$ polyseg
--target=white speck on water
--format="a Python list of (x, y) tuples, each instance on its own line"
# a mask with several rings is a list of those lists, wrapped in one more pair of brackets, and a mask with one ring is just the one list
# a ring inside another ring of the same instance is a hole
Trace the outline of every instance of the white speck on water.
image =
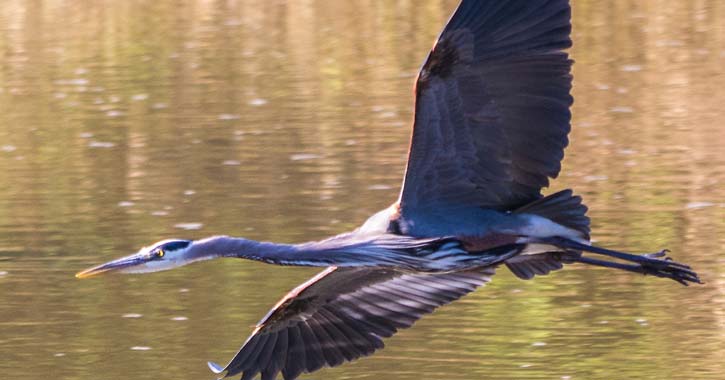
[(164, 109), (168, 107), (169, 106), (165, 103), (159, 102), (158, 103), (154, 103), (151, 107), (154, 109)]
[(83, 86), (88, 85), (89, 81), (87, 79), (83, 78), (74, 78), (70, 79), (62, 79), (54, 81), (55, 84), (60, 85), (61, 85)]
[(240, 161), (236, 160), (226, 160), (222, 162), (222, 165), (229, 166), (237, 166), (241, 164)]
[(642, 70), (642, 66), (640, 65), (633, 64), (631, 65), (625, 65), (621, 66), (620, 70), (624, 72), (637, 72)]
[(108, 117), (112, 117), (113, 118), (123, 116), (125, 113), (121, 111), (115, 110), (110, 110), (106, 112), (106, 116)]
[(248, 104), (252, 106), (261, 106), (266, 104), (269, 102), (265, 99), (261, 98), (256, 98), (249, 101)]
[(91, 141), (88, 143), (88, 147), (93, 148), (111, 148), (115, 146), (115, 144), (111, 142), (95, 141)]
[(598, 90), (602, 91), (606, 91), (610, 89), (610, 86), (605, 84), (595, 84), (595, 88)]
[(189, 289), (187, 288), (180, 288), (179, 291), (180, 293), (184, 293), (189, 292)]
[(634, 109), (632, 107), (624, 106), (615, 106), (617, 107), (612, 107), (610, 110), (610, 112), (617, 113), (630, 113), (634, 112)]
[(141, 318), (142, 316), (142, 314), (134, 313), (127, 313), (122, 315), (122, 318), (133, 318), (133, 319), (137, 318)]
[(522, 368), (528, 368), (532, 366), (531, 364), (523, 364), (518, 367)]
[(659, 47), (680, 47), (684, 45), (684, 42), (680, 40), (668, 39), (663, 39), (655, 41), (655, 45)]
[(132, 100), (135, 101), (142, 101), (148, 99), (149, 95), (144, 93), (139, 93), (141, 94), (136, 94), (131, 97)]
[(193, 223), (179, 223), (174, 225), (175, 228), (186, 230), (198, 230), (202, 228), (204, 224), (200, 223), (195, 223), (191, 222)]
[(397, 113), (393, 111), (387, 111), (379, 114), (379, 117), (382, 118), (392, 118), (397, 117)]
[(605, 181), (608, 179), (608, 176), (604, 175), (588, 175), (590, 176), (586, 176), (583, 178), (586, 182)]
[(60, 352), (59, 353), (55, 353), (54, 356), (55, 357), (63, 357), (67, 354)]
[(190, 195), (194, 195), (196, 192), (194, 190), (188, 189), (183, 192), (183, 195), (190, 196)]
[(572, 379), (572, 377), (567, 375), (563, 376), (561, 376), (561, 380), (568, 380)]
[(167, 216), (169, 213), (167, 211), (157, 210), (159, 211), (154, 211), (150, 213), (153, 216)]
[(147, 346), (134, 346), (130, 348), (131, 350), (140, 351), (146, 351), (151, 350), (151, 347)]
[(636, 150), (628, 149), (622, 149), (618, 151), (619, 154), (624, 155), (631, 155), (636, 153)]
[(93, 133), (87, 132), (83, 132), (79, 134), (80, 139), (81, 138), (89, 138), (93, 137)]
[(543, 342), (536, 342), (532, 343), (532, 346), (537, 347), (542, 347), (547, 345), (547, 343)]
[(176, 321), (184, 321), (188, 320), (188, 318), (184, 316), (175, 316), (177, 317), (172, 317), (171, 320)]
[(17, 149), (15, 146), (11, 145), (3, 145), (0, 149), (1, 150), (4, 152), (13, 152)]
[(382, 184), (375, 184), (367, 187), (367, 189), (372, 190), (387, 190), (391, 189), (391, 186)]
[(113, 95), (109, 97), (109, 102), (113, 103), (117, 103), (121, 101), (121, 98), (118, 96)]
[(225, 120), (223, 121), (232, 120), (236, 120), (240, 118), (240, 116), (241, 115), (224, 113), (225, 114), (219, 114), (217, 117), (218, 120)]
[(607, 320), (603, 320), (601, 321), (597, 322), (600, 324), (607, 324), (610, 322)]
[(402, 127), (407, 125), (406, 122), (398, 120), (399, 121), (395, 121), (389, 122), (385, 124), (386, 126), (395, 127)]
[(0, 271), (0, 276), (6, 276), (9, 272), (7, 271)]
[(117, 204), (119, 208), (120, 207), (131, 207), (135, 205), (135, 203), (130, 201), (122, 201)]
[(691, 202), (686, 205), (686, 209), (698, 209), (710, 207), (714, 206), (714, 203), (708, 202), (703, 202)]
[(67, 95), (66, 93), (58, 92), (53, 94), (56, 99), (64, 99), (68, 96)]
[(300, 161), (316, 159), (320, 157), (320, 156), (316, 154), (304, 153), (300, 153), (298, 154), (294, 154), (290, 156), (290, 160), (295, 161)]
[(345, 141), (345, 145), (350, 146), (356, 145), (357, 143), (357, 141), (353, 139), (349, 139)]

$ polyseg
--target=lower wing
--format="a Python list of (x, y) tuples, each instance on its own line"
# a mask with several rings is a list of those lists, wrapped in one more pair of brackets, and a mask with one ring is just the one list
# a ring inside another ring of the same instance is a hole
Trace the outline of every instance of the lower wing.
[(332, 367), (373, 353), (384, 346), (382, 339), (392, 336), (400, 329), (409, 327), (422, 316), (467, 294), (491, 280), (496, 267), (482, 267), (455, 272), (441, 273), (406, 272), (393, 269), (360, 267), (352, 268), (330, 267), (290, 292), (261, 320), (252, 334), (231, 361), (224, 367), (210, 362), (209, 366), (216, 373), (226, 372), (225, 377), (243, 373), (242, 379), (251, 379), (260, 372), (263, 380), (275, 380), (280, 371), (286, 380), (294, 379), (304, 372), (312, 372), (326, 366)]

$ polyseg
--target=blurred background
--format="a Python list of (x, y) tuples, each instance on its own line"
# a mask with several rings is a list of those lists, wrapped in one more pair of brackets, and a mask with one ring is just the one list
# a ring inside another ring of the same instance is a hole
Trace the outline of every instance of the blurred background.
[[(318, 239), (355, 228), (369, 215), (395, 201), (401, 181), (412, 119), (412, 85), (417, 69), (457, 2), (453, 0), (287, 0), (159, 0), (155, 1), (3, 0), (0, 4), (0, 371), (7, 380), (36, 375), (58, 379), (212, 379), (205, 360), (228, 361), (258, 320), (281, 295), (317, 271), (308, 269), (282, 268), (238, 260), (222, 260), (146, 276), (118, 276), (82, 281), (72, 277), (77, 270), (129, 253), (162, 238), (225, 234), (292, 243)], [(577, 266), (525, 283), (501, 269), (491, 285), (435, 313), (387, 342), (387, 348), (371, 358), (304, 376), (311, 379), (725, 379), (725, 71), (725, 3), (720, 0), (573, 0), (574, 119), (562, 174), (547, 192), (572, 186), (590, 207), (596, 243), (637, 253), (669, 248), (676, 259), (693, 265), (707, 284), (686, 288), (670, 281)]]

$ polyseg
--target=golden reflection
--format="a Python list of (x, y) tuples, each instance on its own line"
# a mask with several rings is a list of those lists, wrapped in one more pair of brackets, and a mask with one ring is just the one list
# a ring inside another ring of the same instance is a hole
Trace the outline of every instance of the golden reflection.
[[(140, 379), (161, 373), (170, 378), (207, 377), (202, 361), (227, 357), (255, 321), (278, 296), (312, 274), (306, 270), (277, 271), (255, 263), (204, 263), (178, 272), (89, 284), (72, 282), (74, 270), (103, 254), (112, 257), (162, 237), (197, 237), (221, 233), (266, 240), (303, 241), (350, 229), (397, 197), (410, 131), (413, 76), (440, 27), (456, 3), (452, 0), (350, 1), (301, 0), (297, 1), (234, 0), (144, 1), (7, 0), (0, 3), (0, 282), (4, 288), (0, 310), (0, 349), (7, 378), (24, 376), (29, 361), (37, 372), (75, 380), (99, 373)], [(725, 351), (725, 168), (723, 114), (725, 99), (725, 9), (720, 0), (647, 1), (631, 0), (574, 0), (574, 121), (562, 175), (552, 187), (577, 189), (593, 211), (595, 238), (603, 245), (636, 251), (656, 246), (672, 248), (674, 257), (694, 265), (708, 284), (688, 291), (658, 281), (577, 267), (527, 283), (501, 272), (492, 285), (420, 322), (417, 327), (394, 338), (379, 356), (325, 372), (330, 379), (357, 375), (415, 380), (423, 372), (442, 378), (537, 378), (608, 379), (627, 378), (716, 379), (722, 376)], [(121, 318), (124, 313), (142, 313), (142, 318)], [(143, 352), (127, 349), (134, 346), (152, 347)]]

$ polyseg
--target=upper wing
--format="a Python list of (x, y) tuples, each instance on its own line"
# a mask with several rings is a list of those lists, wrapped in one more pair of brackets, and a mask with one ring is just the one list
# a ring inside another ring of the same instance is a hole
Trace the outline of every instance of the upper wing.
[(441, 273), (407, 273), (391, 269), (369, 268), (342, 268), (330, 267), (290, 292), (264, 317), (233, 359), (223, 368), (217, 364), (208, 363), (215, 373), (227, 372), (225, 377), (243, 372), (242, 379), (250, 379), (260, 372), (263, 380), (274, 380), (280, 371), (286, 380), (292, 380), (303, 372), (311, 372), (326, 366), (336, 366), (345, 362), (369, 355), (383, 346), (382, 338), (391, 337), (398, 329), (409, 327), (423, 315), (457, 299), (489, 281), (494, 272), (494, 267), (478, 268), (459, 272)]
[(571, 61), (563, 50), (571, 46), (570, 33), (570, 7), (567, 0), (463, 0), (444, 29), (421, 69), (416, 85), (415, 122), (405, 179), (400, 199), (402, 216), (414, 209), (431, 209), (449, 206), (479, 206), (500, 210), (510, 210), (540, 197), (540, 189), (558, 174), (570, 126)]

